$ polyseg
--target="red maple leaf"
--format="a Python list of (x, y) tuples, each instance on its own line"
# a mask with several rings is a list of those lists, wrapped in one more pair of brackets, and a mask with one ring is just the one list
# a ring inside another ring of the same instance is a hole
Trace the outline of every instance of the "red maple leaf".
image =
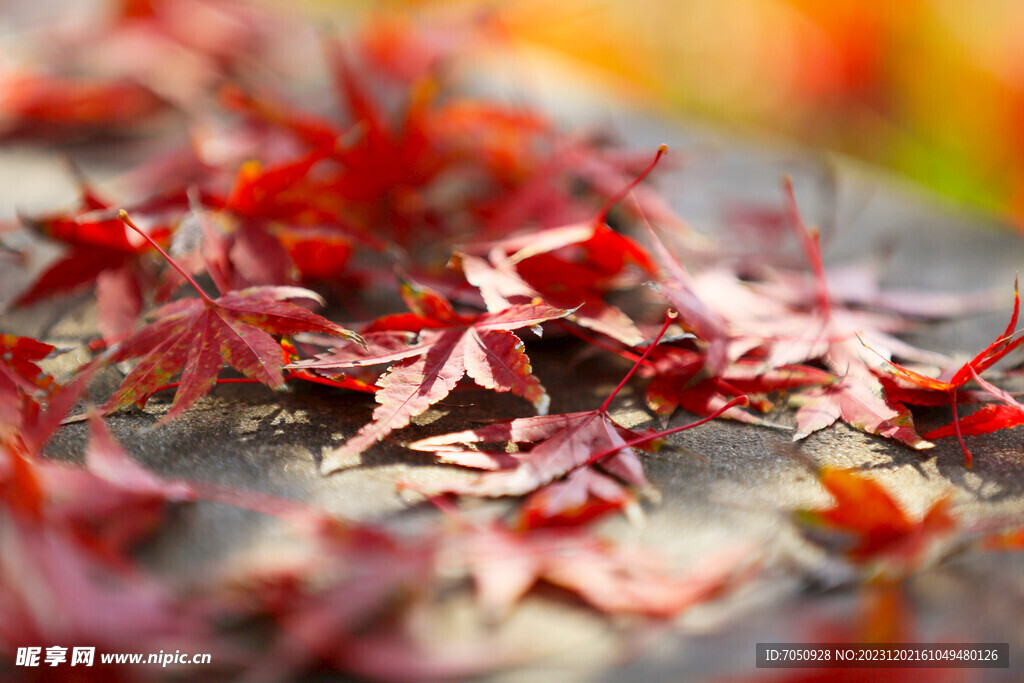
[[(616, 492), (613, 487), (621, 488), (620, 482), (641, 489), (649, 487), (641, 462), (632, 448), (670, 434), (697, 426), (746, 401), (746, 396), (734, 398), (711, 415), (696, 422), (660, 432), (640, 433), (619, 425), (608, 413), (613, 400), (663, 335), (671, 320), (669, 315), (654, 342), (598, 409), (584, 412), (521, 418), (474, 429), (426, 438), (409, 444), (408, 448), (435, 453), (442, 462), (488, 471), (474, 480), (432, 480), (428, 486), (430, 494), (449, 493), (483, 496), (517, 496), (541, 489), (541, 498), (530, 503), (531, 526), (540, 526), (540, 515), (553, 519), (561, 515), (578, 516), (590, 514), (586, 508), (591, 505), (613, 503), (621, 507), (630, 503), (631, 495)], [(574, 475), (576, 471), (596, 466), (616, 478)], [(512, 452), (481, 449), (476, 444), (515, 444), (519, 450)], [(556, 484), (557, 490), (545, 493), (542, 487), (565, 476), (571, 478)]]
[(1000, 400), (1002, 404), (987, 404), (965, 417), (956, 419), (951, 423), (926, 434), (926, 438), (942, 438), (956, 435), (961, 438), (968, 435), (980, 435), (1024, 425), (1024, 406), (1020, 403), (1008, 392), (984, 380), (972, 369), (973, 378), (986, 392)]
[[(429, 87), (412, 88), (399, 125), (390, 126), (382, 110), (372, 99), (360, 76), (350, 65), (339, 42), (328, 45), (328, 56), (335, 80), (336, 89), (355, 123), (363, 129), (359, 142), (338, 153), (346, 170), (335, 186), (341, 196), (356, 200), (369, 200), (390, 197), (408, 187), (421, 187), (429, 183), (446, 165), (445, 155), (431, 135), (428, 125), (432, 94)], [(403, 238), (403, 231), (413, 226), (398, 225), (396, 235)], [(399, 211), (398, 219), (404, 218)]]
[[(195, 497), (190, 486), (183, 482), (162, 480), (131, 460), (111, 435), (101, 419), (93, 413), (89, 420), (90, 435), (85, 469), (40, 457), (42, 444), (38, 438), (9, 446), (6, 454), (11, 465), (10, 479), (3, 482), (5, 497), (15, 512), (73, 536), (78, 544), (112, 565), (128, 566), (126, 554), (134, 543), (152, 534), (163, 518), (164, 503), (189, 501)], [(51, 427), (57, 425), (62, 413), (47, 421)], [(64, 411), (66, 401), (50, 410)]]
[[(443, 462), (486, 471), (473, 481), (461, 479), (430, 481), (429, 493), (452, 493), (481, 496), (511, 496), (524, 495), (579, 468), (601, 461), (600, 467), (630, 485), (641, 488), (649, 486), (639, 460), (629, 444), (646, 439), (644, 435), (617, 424), (608, 414), (608, 407), (583, 412), (521, 418), (484, 427), (431, 437), (410, 443), (409, 448), (433, 453)], [(512, 443), (519, 447), (519, 452), (489, 451), (468, 446), (489, 443), (505, 444)]]
[(711, 272), (716, 287), (713, 296), (706, 296), (697, 282), (671, 255), (652, 230), (648, 230), (655, 247), (655, 253), (669, 276), (658, 288), (681, 315), (682, 320), (706, 344), (704, 373), (721, 377), (729, 365), (753, 351), (765, 370), (816, 361), (822, 362), (835, 377), (830, 382), (804, 390), (792, 399), (798, 406), (796, 440), (841, 420), (857, 429), (900, 441), (918, 450), (933, 446), (914, 431), (912, 415), (904, 405), (884, 395), (877, 371), (883, 360), (864, 349), (861, 339), (870, 338), (886, 349), (893, 348), (912, 354), (915, 349), (891, 336), (886, 328), (893, 320), (833, 306), (817, 233), (805, 227), (797, 207), (790, 180), (784, 180), (785, 211), (813, 273), (813, 286), (808, 294), (806, 285), (796, 292), (779, 292), (777, 287), (756, 287), (720, 270)]
[(200, 204), (198, 198), (193, 196), (191, 200), (191, 210), (202, 232), (201, 254), (203, 266), (219, 290), (226, 291), (261, 285), (283, 285), (292, 283), (292, 264), (284, 247), (274, 236), (256, 224), (244, 222), (227, 235)]
[(87, 641), (114, 648), (143, 643), (154, 644), (170, 636), (188, 641), (208, 631), (197, 610), (186, 608), (169, 584), (155, 575), (142, 572), (124, 555), (129, 544), (152, 531), (161, 518), (162, 500), (188, 493), (182, 484), (162, 483), (130, 462), (113, 443), (96, 439), (96, 424), (90, 447), (90, 466), (103, 473), (102, 479), (91, 471), (43, 460), (36, 451), (26, 451), (8, 444), (0, 452), (5, 461), (0, 540), (0, 601), (5, 606), (0, 617), (0, 640), (6, 648), (42, 641)]
[(603, 299), (631, 264), (649, 275), (656, 272), (656, 263), (639, 243), (607, 226), (609, 212), (650, 173), (668, 149), (662, 144), (653, 160), (640, 174), (621, 189), (588, 221), (534, 232), (489, 244), (488, 262), (471, 256), (461, 256), (465, 278), (480, 289), (489, 311), (497, 311), (513, 303), (538, 296), (558, 306), (576, 309), (572, 317), (578, 324), (603, 333), (629, 345), (643, 343), (643, 336), (626, 314)]
[(37, 363), (54, 352), (56, 347), (28, 337), (21, 337), (10, 334), (1, 334), (0, 339), (0, 388), (16, 388), (23, 392), (33, 395), (45, 395), (51, 393), (57, 386), (55, 380), (41, 369)]
[[(449, 157), (431, 131), (430, 112), (432, 101), (429, 88), (411, 89), (400, 123), (392, 126), (362, 83), (362, 77), (349, 65), (340, 46), (331, 43), (326, 50), (338, 94), (351, 116), (352, 136), (329, 121), (307, 115), (229, 86), (222, 94), (230, 106), (291, 133), (310, 148), (309, 154), (276, 169), (277, 173), (248, 177), (241, 173), (231, 198), (241, 214), (257, 216), (260, 203), (275, 213), (303, 214), (307, 217), (317, 214), (343, 226), (340, 215), (360, 229), (363, 240), (380, 242), (377, 235), (391, 236), (406, 247), (425, 233), (433, 221), (425, 220), (423, 200), (410, 201), (420, 189), (430, 184), (449, 162)], [(312, 166), (327, 158), (339, 163), (323, 178), (308, 183)], [(304, 181), (293, 185), (285, 182), (290, 178)]]
[[(466, 374), (481, 387), (500, 392), (509, 391), (531, 402), (540, 413), (546, 413), (549, 397), (537, 378), (533, 374), (521, 340), (511, 331), (561, 317), (571, 313), (539, 302), (511, 306), (500, 312), (471, 316), (458, 314), (446, 299), (432, 290), (403, 281), (401, 295), (412, 313), (384, 316), (362, 331), (367, 346), (349, 345), (292, 366), (299, 369), (312, 369), (319, 372), (386, 363), (393, 363), (378, 381), (377, 406), (371, 421), (343, 446), (325, 452), (321, 470), (326, 474), (338, 469), (393, 431), (408, 424), (411, 419), (445, 397)], [(408, 343), (417, 334), (418, 340)]]
[[(401, 540), (369, 526), (344, 526), (334, 523), (329, 532), (320, 534), (320, 552), (282, 575), (244, 568), (239, 582), (245, 587), (260, 587), (245, 602), (251, 604), (266, 600), (265, 611), (276, 621), (278, 628), (270, 648), (259, 657), (253, 667), (254, 679), (283, 681), (317, 661), (332, 661), (346, 670), (347, 659), (356, 651), (363, 636), (372, 642), (374, 627), (382, 615), (400, 618), (404, 607), (418, 595), (429, 581), (435, 560), (435, 538)], [(345, 569), (326, 573), (317, 581), (309, 581), (311, 564)], [(380, 678), (384, 661), (365, 662), (370, 677)]]
[(100, 135), (122, 135), (128, 130), (168, 110), (168, 104), (146, 87), (127, 79), (104, 79), (92, 77), (67, 77), (35, 72), (5, 74), (0, 80), (0, 87), (4, 94), (0, 107), (3, 123), (0, 127), (0, 138), (44, 138), (67, 139), (96, 137)]
[(574, 470), (564, 477), (551, 482), (531, 494), (519, 507), (516, 514), (516, 528), (525, 530), (546, 527), (583, 526), (597, 519), (618, 511), (624, 511), (631, 520), (640, 523), (642, 516), (642, 511), (634, 493), (621, 485), (617, 479), (601, 473), (591, 466)]
[[(835, 377), (826, 371), (808, 365), (789, 365), (776, 368), (766, 368), (762, 360), (751, 358), (741, 358), (728, 365), (717, 375), (707, 373), (706, 353), (674, 347), (666, 347), (657, 349), (649, 361), (651, 367), (640, 371), (654, 376), (647, 387), (645, 396), (648, 407), (657, 414), (668, 417), (679, 407), (696, 414), (706, 416), (721, 410), (725, 403), (738, 396), (747, 395), (751, 406), (762, 412), (769, 412), (774, 406), (764, 395), (768, 393), (830, 383)], [(768, 425), (763, 419), (736, 407), (720, 414), (721, 416), (752, 424)]]
[[(346, 375), (334, 377), (326, 377), (305, 370), (285, 369), (283, 375), (286, 382), (297, 380), (318, 385), (367, 393), (375, 393), (380, 389), (376, 386), (362, 379)], [(299, 360), (299, 355), (293, 343), (287, 339), (282, 339), (280, 343), (284, 365)], [(260, 380), (251, 378), (218, 378), (215, 384), (247, 384), (260, 383)], [(173, 382), (154, 389), (153, 394), (179, 387), (180, 382)]]
[[(154, 322), (110, 349), (107, 355), (113, 362), (143, 356), (102, 409), (108, 411), (134, 403), (142, 403), (181, 369), (180, 384), (170, 409), (160, 422), (164, 423), (179, 415), (211, 389), (224, 362), (244, 374), (274, 388), (284, 386), (282, 349), (271, 334), (286, 335), (301, 332), (316, 332), (359, 340), (357, 335), (297, 305), (284, 300), (298, 298), (319, 301), (318, 295), (308, 290), (292, 287), (256, 287), (227, 293), (215, 300), (209, 297), (187, 273), (156, 244), (152, 243), (193, 286), (201, 297), (175, 301), (156, 310)], [(123, 211), (121, 216), (127, 225), (138, 230)]]
[[(21, 218), (24, 222), (47, 237), (66, 244), (69, 251), (43, 271), (36, 279), (14, 302), (18, 305), (28, 305), (62, 292), (71, 292), (91, 285), (95, 287), (100, 331), (108, 342), (124, 336), (131, 331), (143, 307), (143, 291), (150, 278), (143, 268), (139, 257), (150, 248), (146, 241), (132, 242), (123, 223), (111, 213), (109, 203), (103, 199), (79, 177), (81, 196), (80, 207), (71, 213), (35, 218)], [(159, 230), (156, 236), (160, 240), (167, 231)]]
[(138, 571), (125, 552), (131, 544), (155, 529), (165, 500), (190, 500), (192, 491), (182, 482), (163, 482), (131, 461), (98, 419), (93, 418), (85, 469), (42, 457), (42, 448), (83, 390), (99, 363), (88, 364), (69, 384), (50, 393), (48, 409), (25, 416), (22, 428), (13, 438), (0, 438), (0, 604), (0, 640), (5, 648), (42, 641), (85, 640), (113, 648), (141, 642), (153, 643), (170, 635), (188, 639), (206, 631), (196, 612), (184, 609), (164, 580)]
[[(354, 242), (379, 250), (384, 249), (384, 243), (374, 236), (356, 229), (346, 217), (346, 203), (327, 188), (340, 171), (332, 170), (329, 154), (318, 148), (293, 160), (266, 167), (252, 160), (243, 163), (237, 173), (231, 190), (223, 200), (215, 199), (212, 207), (227, 216), (227, 222), (241, 223), (232, 241), (230, 257), (239, 271), (252, 270), (254, 263), (259, 270), (280, 270), (281, 255), (289, 269), (293, 263), (307, 279), (334, 279), (343, 272)], [(259, 282), (250, 277), (251, 284), (282, 284), (283, 280)], [(193, 203), (193, 211), (201, 216), (200, 207)], [(246, 242), (260, 241), (246, 249)]]
[(154, 649), (171, 637), (183, 647), (209, 645), (209, 628), (195, 612), (180, 602), (171, 586), (155, 575), (113, 565), (76, 541), (75, 537), (59, 528), (3, 515), (4, 523), (0, 538), (0, 598), (4, 605), (0, 623), (0, 639), (6, 649), (46, 642), (87, 642), (115, 650), (140, 646)]
[(38, 400), (48, 398), (60, 388), (54, 379), (42, 370), (37, 363), (55, 351), (55, 347), (28, 337), (20, 337), (4, 333), (0, 338), (0, 441), (10, 438), (23, 429), (26, 418), (31, 419), (40, 409)]
[(955, 523), (949, 511), (949, 498), (942, 498), (932, 506), (920, 521), (911, 520), (898, 504), (882, 486), (852, 470), (823, 467), (817, 471), (817, 477), (834, 498), (834, 506), (821, 510), (804, 509), (795, 511), (795, 520), (809, 539), (838, 554), (842, 554), (855, 563), (884, 562), (894, 563), (900, 569), (914, 569), (937, 539), (951, 530)]
[(662, 558), (654, 552), (620, 547), (578, 529), (543, 529), (515, 532), (497, 525), (471, 528), (451, 539), (453, 562), (462, 562), (474, 579), (478, 603), (488, 612), (499, 615), (506, 613), (538, 582), (543, 581), (569, 591), (597, 610), (607, 613), (632, 613), (664, 618), (675, 616), (694, 605), (719, 595), (750, 565), (751, 548), (737, 546), (722, 550), (688, 573), (671, 572)]
[[(953, 413), (952, 429), (957, 437), (965, 457), (965, 466), (969, 468), (973, 465), (972, 454), (963, 439), (963, 432), (957, 410), (957, 392), (973, 378), (981, 381), (979, 375), (1024, 343), (1024, 337), (1014, 337), (1020, 309), (1018, 284), (1015, 280), (1013, 311), (1007, 326), (1003, 333), (987, 347), (953, 373), (948, 380), (929, 377), (884, 358), (887, 368), (899, 379), (923, 392), (905, 394), (905, 400), (918, 401), (933, 406), (933, 397), (942, 397), (942, 402), (951, 406)], [(972, 431), (967, 433), (985, 433), (976, 430), (983, 422), (987, 422), (986, 431), (995, 431), (989, 428), (1002, 422), (1007, 426), (1014, 426), (1021, 422), (1014, 422), (1009, 410), (1004, 406), (988, 406), (973, 414), (968, 423)], [(1002, 395), (998, 389), (987, 384), (986, 389), (1005, 401), (1007, 397), (1012, 402), (1005, 405), (1012, 407), (1015, 402), (1011, 397)], [(947, 435), (945, 430), (937, 430), (941, 436)]]
[(328, 150), (334, 150), (338, 142), (340, 131), (331, 121), (299, 111), (287, 104), (248, 92), (236, 83), (228, 82), (221, 87), (218, 94), (222, 105), (228, 109), (245, 114), (251, 119), (288, 131), (308, 146)]

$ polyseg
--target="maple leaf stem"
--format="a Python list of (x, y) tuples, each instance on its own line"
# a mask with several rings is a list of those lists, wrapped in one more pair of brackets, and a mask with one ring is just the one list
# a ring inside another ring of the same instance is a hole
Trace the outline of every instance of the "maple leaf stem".
[(958, 414), (956, 395), (957, 391), (954, 386), (950, 393), (954, 428), (958, 442), (961, 448), (965, 458), (965, 466), (968, 470), (973, 468), (973, 456), (965, 441), (962, 431)]
[(206, 304), (212, 304), (213, 300), (199, 285), (192, 276), (179, 265), (152, 237), (135, 225), (126, 211), (122, 209), (119, 213), (119, 217), (123, 222), (140, 235), (164, 257), (167, 262), (185, 278), (199, 294)]
[(601, 405), (597, 412), (606, 412), (611, 403), (617, 394), (623, 387), (646, 359), (657, 345), (666, 332), (668, 327), (678, 315), (670, 309), (666, 314), (664, 323), (655, 338), (629, 371)]
[(794, 192), (792, 178), (787, 175), (783, 177), (782, 183), (785, 201), (785, 210), (796, 233), (815, 278), (817, 303), (822, 315), (827, 318), (831, 315), (831, 303), (821, 251), (819, 235), (817, 231), (806, 226), (799, 211)]
[(621, 446), (604, 451), (590, 457), (581, 467), (593, 464), (608, 456), (620, 451), (624, 448), (636, 446), (679, 432), (699, 426), (719, 417), (725, 412), (733, 407), (749, 405), (748, 397), (744, 395), (732, 399), (713, 413), (694, 422), (659, 432), (649, 434), (627, 441)]
[(668, 149), (667, 144), (661, 144), (658, 149), (654, 159), (641, 173), (618, 192), (610, 198), (605, 203), (597, 214), (596, 219), (598, 223), (605, 223), (608, 215), (613, 207), (622, 200), (641, 182), (651, 173), (661, 158), (667, 153)]

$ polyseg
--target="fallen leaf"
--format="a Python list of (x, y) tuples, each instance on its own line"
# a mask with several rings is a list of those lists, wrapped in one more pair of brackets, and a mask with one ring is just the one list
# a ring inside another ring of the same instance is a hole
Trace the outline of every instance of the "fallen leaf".
[(1003, 405), (991, 404), (985, 405), (966, 417), (960, 418), (956, 422), (929, 432), (925, 438), (942, 438), (952, 436), (980, 435), (1017, 427), (1024, 423), (1024, 407), (1010, 394), (985, 380), (972, 370), (973, 379), (988, 393), (1001, 401)]
[[(953, 420), (952, 427), (964, 454), (966, 467), (972, 467), (974, 457), (963, 439), (963, 432), (957, 410), (957, 393), (967, 382), (974, 378), (981, 382), (979, 375), (1024, 343), (1024, 337), (1016, 335), (1015, 331), (1020, 309), (1020, 300), (1017, 281), (1015, 279), (1014, 292), (1014, 307), (1008, 324), (1002, 335), (974, 357), (956, 370), (948, 380), (933, 378), (902, 366), (888, 359), (883, 358), (889, 371), (897, 377), (915, 388), (931, 394), (945, 397), (953, 412)], [(984, 423), (984, 427), (992, 427), (995, 409), (987, 409), (969, 423), (970, 428), (977, 429)], [(1000, 417), (1007, 420), (1008, 411), (1002, 409)], [(990, 391), (996, 390), (993, 386)]]
[(540, 297), (554, 305), (574, 309), (572, 317), (577, 323), (631, 345), (642, 343), (644, 337), (626, 314), (603, 299), (630, 265), (649, 275), (655, 272), (655, 263), (646, 250), (633, 239), (614, 230), (606, 224), (611, 209), (634, 189), (653, 169), (667, 148), (663, 145), (647, 168), (623, 188), (617, 191), (589, 221), (532, 232), (522, 236), (504, 239), (488, 245), (488, 262), (469, 256), (460, 256), (467, 279), (480, 289), (489, 310), (495, 311), (527, 298)]
[[(408, 424), (411, 419), (445, 397), (466, 374), (481, 387), (501, 392), (509, 391), (531, 402), (539, 413), (546, 413), (549, 399), (538, 379), (533, 375), (522, 342), (512, 331), (562, 317), (571, 312), (539, 303), (516, 305), (497, 313), (467, 316), (456, 313), (449, 302), (431, 290), (404, 282), (401, 292), (411, 313), (383, 317), (362, 331), (367, 346), (338, 348), (313, 360), (294, 364), (289, 367), (320, 372), (392, 362), (392, 366), (378, 379), (377, 406), (370, 422), (341, 447), (325, 451), (320, 470), (326, 474), (339, 469), (391, 432)], [(409, 333), (418, 333), (418, 340), (411, 345), (407, 343)]]
[(293, 287), (255, 287), (225, 294), (214, 301), (167, 255), (168, 260), (194, 286), (201, 298), (178, 300), (154, 311), (155, 321), (109, 350), (109, 359), (116, 362), (142, 356), (142, 360), (126, 377), (117, 391), (101, 408), (105, 413), (133, 403), (144, 403), (149, 396), (181, 370), (180, 385), (168, 413), (159, 421), (161, 425), (178, 416), (213, 387), (223, 362), (273, 388), (284, 385), (282, 347), (270, 334), (286, 335), (301, 332), (313, 332), (357, 339), (357, 335), (286, 300), (298, 298), (319, 301), (319, 296), (309, 290)]
[[(659, 341), (674, 316), (668, 316), (655, 340), (598, 409), (582, 412), (521, 418), (473, 429), (421, 439), (407, 445), (411, 449), (436, 453), (441, 462), (496, 471), (482, 473), (476, 480), (433, 481), (422, 491), (428, 494), (449, 493), (483, 496), (511, 496), (527, 494), (581, 468), (597, 467), (628, 485), (642, 490), (649, 487), (642, 465), (631, 446), (651, 442), (666, 435), (695, 427), (746, 401), (746, 397), (736, 397), (710, 416), (696, 422), (660, 432), (639, 433), (619, 425), (608, 413), (614, 398)], [(545, 514), (549, 517), (571, 512), (578, 502), (578, 496), (553, 496), (547, 499)], [(516, 450), (499, 452), (477, 447), (477, 444), (516, 444)], [(616, 496), (608, 491), (610, 484), (602, 480), (600, 499), (624, 498), (624, 494)], [(595, 482), (587, 479), (588, 487)]]
[(913, 448), (924, 449), (934, 446), (916, 433), (910, 411), (899, 402), (886, 397), (876, 371), (884, 360), (863, 348), (864, 337), (912, 353), (912, 348), (890, 336), (883, 327), (891, 318), (871, 316), (833, 306), (816, 231), (806, 228), (800, 216), (790, 180), (784, 181), (785, 212), (813, 273), (812, 286), (800, 289), (797, 306), (774, 288), (760, 288), (720, 269), (711, 269), (701, 285), (674, 259), (648, 224), (648, 233), (656, 247), (654, 252), (668, 276), (659, 286), (659, 290), (680, 312), (683, 324), (693, 330), (704, 343), (702, 366), (697, 370), (706, 376), (722, 378), (730, 367), (748, 354), (761, 362), (764, 372), (792, 365), (821, 362), (835, 378), (821, 386), (812, 386), (793, 395), (791, 401), (799, 406), (795, 439), (801, 439), (840, 420), (862, 431), (898, 440)]
[(714, 554), (689, 573), (672, 572), (657, 554), (617, 546), (586, 533), (571, 529), (544, 529), (516, 532), (495, 525), (469, 529), (453, 539), (452, 563), (464, 564), (473, 576), (478, 602), (486, 612), (503, 616), (540, 580), (568, 590), (597, 610), (607, 613), (630, 613), (662, 618), (674, 617), (693, 605), (719, 595), (751, 561), (752, 553), (749, 548), (732, 547)]
[(956, 521), (951, 513), (949, 497), (943, 498), (933, 504), (919, 522), (909, 518), (893, 497), (878, 483), (852, 470), (838, 469), (825, 466), (817, 471), (818, 479), (834, 498), (833, 506), (821, 510), (805, 509), (795, 511), (794, 519), (807, 538), (830, 552), (843, 555), (856, 564), (889, 563), (900, 572), (916, 569), (938, 541), (955, 527)]

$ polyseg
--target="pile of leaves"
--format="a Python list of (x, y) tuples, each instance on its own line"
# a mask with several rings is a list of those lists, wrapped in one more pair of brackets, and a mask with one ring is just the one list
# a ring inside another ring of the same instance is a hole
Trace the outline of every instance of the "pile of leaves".
[[(697, 237), (645, 180), (666, 150), (623, 152), (598, 133), (563, 131), (538, 110), (479, 99), (460, 86), (457, 67), (482, 46), (501, 40), (500, 22), (487, 19), (421, 29), (395, 17), (379, 18), (347, 36), (318, 35), (330, 86), (297, 93), (274, 60), (290, 34), (277, 20), (227, 0), (126, 2), (93, 33), (58, 37), (61, 55), (5, 75), (0, 134), (9, 140), (96, 145), (140, 135), (165, 141), (161, 151), (121, 178), (123, 197), (106, 196), (79, 173), (80, 203), (68, 211), (21, 217), (19, 227), (64, 248), (10, 303), (21, 308), (88, 290), (95, 299), (99, 334), (86, 345), (92, 357), (72, 377), (56, 380), (38, 366), (55, 347), (14, 333), (0, 337), (0, 650), (76, 640), (110, 651), (177, 649), (213, 653), (217, 670), (273, 680), (322, 665), (382, 678), (454, 676), (510, 665), (477, 641), (438, 649), (418, 625), (454, 572), (473, 581), (478, 609), (500, 619), (540, 580), (567, 590), (598, 611), (667, 619), (719, 594), (749, 573), (753, 552), (725, 548), (704, 567), (672, 572), (648, 551), (628, 551), (596, 536), (592, 523), (618, 511), (633, 514), (656, 499), (636, 448), (653, 450), (670, 434), (718, 418), (792, 431), (796, 441), (837, 422), (923, 452), (933, 439), (957, 435), (971, 464), (964, 436), (1024, 424), (1024, 406), (980, 375), (1019, 346), (1017, 300), (1006, 331), (961, 368), (895, 337), (916, 320), (936, 318), (936, 298), (883, 292), (859, 264), (826, 273), (817, 233), (803, 223), (788, 180), (762, 229), (783, 228), (802, 249), (806, 267), (787, 267), (771, 258), (738, 262), (704, 236)], [(316, 454), (323, 475), (360, 464), (360, 457), (466, 384), (513, 395), (536, 413), (404, 444), (453, 466), (451, 478), (395, 482), (427, 496), (451, 521), (419, 538), (331, 516), (311, 505), (195, 481), (163, 481), (132, 461), (106, 429), (104, 416), (135, 406), (161, 414), (156, 429), (190, 410), (220, 382), (254, 382), (275, 389), (311, 381), (335, 391), (372, 393), (376, 405), (364, 426), (341, 445)], [(160, 530), (167, 507), (206, 499), (283, 518), (308, 549), (282, 566), (258, 566), (198, 585), (175, 585), (139, 564), (133, 550)], [(839, 528), (851, 542), (823, 544), (859, 565), (895, 556), (913, 570), (927, 542), (955, 526), (944, 504), (914, 524), (896, 504), (858, 504), (886, 494), (853, 474), (822, 469), (821, 482), (836, 496), (836, 508), (798, 516), (814, 541)], [(550, 396), (531, 366), (527, 348), (541, 333), (634, 362), (617, 388), (593, 411), (549, 414)], [(698, 417), (661, 432), (629, 429), (612, 418), (613, 402), (634, 375), (645, 378), (644, 397), (653, 414), (668, 419), (680, 408)], [(67, 417), (88, 419), (90, 438), (83, 468), (48, 460), (42, 449)], [(470, 497), (513, 499), (511, 512), (485, 522), (469, 520), (453, 502)], [(920, 436), (908, 406), (950, 405), (951, 426)], [(124, 373), (118, 389), (98, 406), (87, 406), (85, 388), (99, 370)], [(958, 403), (995, 398), (961, 421)], [(175, 397), (166, 409), (149, 398), (172, 389)]]

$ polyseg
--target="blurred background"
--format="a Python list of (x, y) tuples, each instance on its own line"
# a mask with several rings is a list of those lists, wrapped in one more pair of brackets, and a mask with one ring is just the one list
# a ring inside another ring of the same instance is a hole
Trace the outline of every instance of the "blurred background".
[(960, 204), (1004, 218), (1024, 229), (1024, 4), (1018, 0), (898, 0), (673, 0), (578, 0), (418, 1), (371, 3), (337, 0), (304, 0), (300, 4), (276, 2), (320, 15), (384, 12), (396, 20), (416, 21), (426, 15), (471, 10), (495, 16), (509, 37), (521, 46), (545, 50), (571, 61), (617, 87), (629, 98), (641, 98), (673, 115), (695, 118), (745, 137), (772, 138), (845, 154), (892, 170)]
[[(741, 139), (798, 144), (814, 150), (843, 154), (888, 169), (962, 206), (1008, 220), (1024, 232), (1024, 2), (1017, 0), (901, 0), (892, 3), (879, 0), (559, 0), (389, 0), (251, 0), (301, 18), (358, 28), (373, 24), (365, 39), (376, 42), (383, 59), (403, 60), (402, 49), (446, 51), (445, 41), (458, 43), (458, 27), (467, 15), (488, 26), (493, 43), (570, 68), (574, 78), (616, 89), (623, 103), (639, 102), (671, 116), (715, 127)], [(36, 2), (9, 0), (0, 5), (0, 39), (24, 34), (26, 27), (47, 27), (49, 35), (91, 21), (97, 5), (129, 17), (173, 10), (192, 17), (172, 51), (159, 54), (151, 35), (142, 40), (94, 41), (107, 55), (104, 69), (125, 72), (124, 64), (156, 64), (160, 73), (156, 90), (181, 106), (193, 101), (203, 82), (187, 64), (180, 41), (221, 41), (223, 26), (197, 17), (204, 3), (193, 0), (95, 0)], [(39, 61), (38, 56), (17, 55), (6, 39), (0, 57), (0, 72)], [(433, 26), (428, 38), (402, 42), (412, 27)], [(200, 46), (205, 59), (232, 47), (213, 43)], [(296, 41), (286, 49), (316, 51), (316, 39)]]

